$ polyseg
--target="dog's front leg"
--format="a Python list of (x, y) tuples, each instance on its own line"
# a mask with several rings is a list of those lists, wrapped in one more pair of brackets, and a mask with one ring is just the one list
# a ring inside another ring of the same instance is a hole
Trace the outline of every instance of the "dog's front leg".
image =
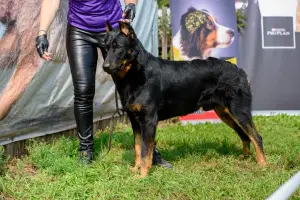
[(146, 177), (148, 174), (149, 169), (152, 167), (153, 154), (153, 150), (155, 143), (155, 139), (156, 129), (158, 121), (157, 120), (157, 116), (150, 116), (152, 117), (147, 117), (141, 122), (142, 138), (142, 145), (141, 154), (142, 158), (141, 167), (141, 178)]
[(140, 169), (141, 163), (141, 131), (140, 126), (138, 122), (134, 117), (132, 113), (128, 112), (127, 113), (129, 118), (131, 122), (132, 127), (134, 136), (135, 152), (135, 166), (131, 168), (131, 171), (135, 173)]

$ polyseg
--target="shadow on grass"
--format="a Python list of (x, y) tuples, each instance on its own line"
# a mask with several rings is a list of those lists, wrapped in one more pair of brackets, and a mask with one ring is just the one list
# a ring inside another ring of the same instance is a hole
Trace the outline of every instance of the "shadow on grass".
[[(170, 148), (159, 148), (159, 142), (157, 147), (163, 157), (169, 161), (174, 161), (182, 159), (188, 156), (197, 154), (203, 156), (216, 157), (224, 155), (233, 155), (237, 157), (242, 153), (242, 149), (238, 148), (235, 143), (230, 143), (227, 138), (222, 139), (224, 140), (218, 141), (207, 141), (204, 139), (200, 141), (193, 141), (189, 142), (180, 140), (173, 142), (172, 143)], [(134, 144), (132, 132), (130, 130), (123, 132), (117, 132), (113, 134), (112, 147), (113, 148), (117, 147), (125, 150), (123, 154), (123, 160), (130, 163), (134, 160)], [(95, 139), (95, 143), (96, 157), (99, 152), (107, 150), (107, 145), (109, 141), (109, 134), (102, 134), (100, 137)], [(102, 149), (105, 148), (105, 150)]]
[(176, 161), (189, 156), (191, 155), (195, 155), (212, 157), (227, 156), (232, 155), (237, 157), (242, 153), (241, 149), (237, 148), (234, 144), (229, 144), (227, 140), (223, 140), (222, 143), (218, 142), (204, 141), (196, 143), (190, 144), (182, 143), (174, 144), (175, 148), (171, 149), (164, 149), (160, 150), (161, 153), (163, 157), (169, 161)]

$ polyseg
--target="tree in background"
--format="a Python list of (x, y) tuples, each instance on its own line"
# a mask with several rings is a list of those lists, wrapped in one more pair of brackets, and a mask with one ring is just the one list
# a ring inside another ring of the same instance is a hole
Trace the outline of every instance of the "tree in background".
[(246, 20), (245, 13), (241, 10), (237, 10), (236, 12), (237, 24), (238, 32), (241, 33), (246, 27)]
[(158, 6), (160, 9), (165, 6), (165, 7), (169, 7), (169, 0), (158, 0)]

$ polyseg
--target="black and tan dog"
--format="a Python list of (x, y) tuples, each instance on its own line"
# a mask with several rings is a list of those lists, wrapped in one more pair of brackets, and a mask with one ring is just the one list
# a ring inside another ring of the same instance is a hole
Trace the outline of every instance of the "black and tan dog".
[(266, 164), (263, 148), (262, 138), (258, 133), (253, 122), (251, 112), (251, 93), (248, 83), (246, 73), (235, 65), (229, 62), (211, 57), (205, 60), (179, 61), (170, 61), (157, 58), (146, 51), (138, 39), (132, 27), (126, 23), (120, 22), (120, 30), (113, 30), (108, 25), (108, 31), (107, 46), (109, 50), (103, 65), (104, 70), (112, 76), (121, 99), (122, 104), (127, 113), (132, 125), (135, 141), (135, 172), (141, 167), (141, 177), (147, 176), (152, 163), (152, 157), (157, 125), (160, 120), (164, 120), (172, 117), (179, 116), (194, 112), (201, 107), (205, 110), (214, 110), (225, 123), (236, 131), (240, 137), (243, 143), (244, 154), (249, 154), (250, 141), (253, 143), (256, 151), (257, 161), (262, 166)]

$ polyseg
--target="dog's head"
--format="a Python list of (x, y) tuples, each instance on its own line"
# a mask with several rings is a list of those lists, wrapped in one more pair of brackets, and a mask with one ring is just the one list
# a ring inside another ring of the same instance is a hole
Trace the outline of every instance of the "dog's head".
[(118, 73), (123, 74), (121, 73), (127, 71), (131, 68), (132, 62), (137, 56), (137, 52), (136, 48), (137, 44), (137, 38), (135, 33), (132, 27), (127, 23), (119, 21), (119, 30), (113, 30), (111, 26), (107, 22), (107, 32), (108, 32), (106, 40), (106, 44), (108, 52), (105, 60), (103, 66), (104, 71), (112, 75)]
[(229, 46), (233, 42), (234, 38), (234, 30), (228, 27), (223, 26), (217, 23), (216, 19), (206, 10), (197, 10), (194, 8), (190, 8), (187, 13), (183, 14), (181, 18), (181, 41), (180, 41), (183, 53), (185, 55), (189, 57), (199, 57), (204, 58), (212, 48), (224, 48)]

